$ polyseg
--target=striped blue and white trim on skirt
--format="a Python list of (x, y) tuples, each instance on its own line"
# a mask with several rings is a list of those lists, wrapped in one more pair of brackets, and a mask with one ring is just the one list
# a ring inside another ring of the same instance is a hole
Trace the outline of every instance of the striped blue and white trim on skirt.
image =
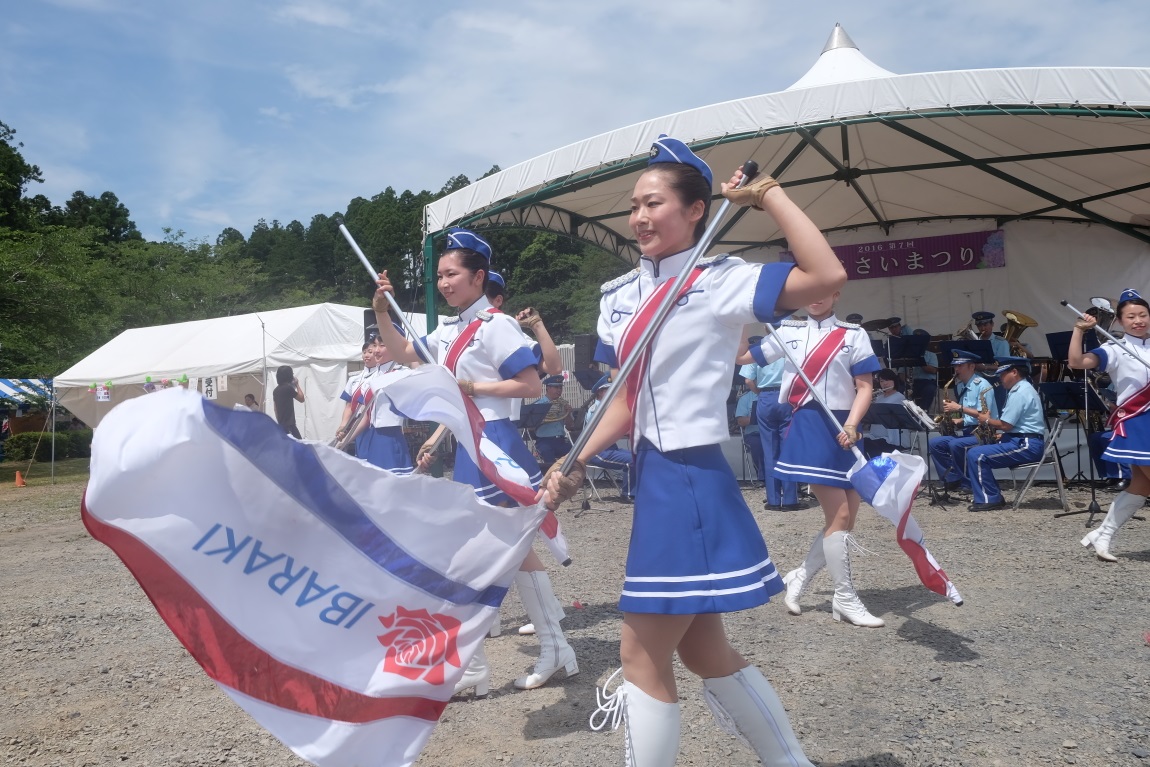
[(768, 553), (763, 537), (719, 445), (700, 446), (662, 453), (641, 439), (636, 457), (636, 485), (635, 508), (624, 585), (618, 605), (623, 612), (685, 615), (739, 611), (767, 603), (770, 596), (785, 589)]
[[(852, 451), (842, 449), (836, 441), (837, 430), (817, 403), (809, 403), (794, 412), (788, 429), (783, 438), (779, 459), (771, 469), (771, 474), (780, 480), (851, 489), (852, 485), (847, 478), (847, 473), (856, 461)], [(850, 411), (834, 410), (835, 417), (842, 423)]]
[[(504, 450), (513, 461), (525, 470), (530, 477), (532, 487), (538, 489), (542, 476), (537, 460), (523, 442), (518, 432), (509, 419), (501, 419), (486, 422), (484, 434), (493, 442)], [(503, 506), (518, 506), (516, 502), (496, 487), (478, 468), (464, 449), (456, 447), (453, 480), (475, 487), (478, 498), (492, 505)]]
[(368, 427), (356, 440), (356, 453), (358, 457), (380, 468), (386, 469), (396, 474), (411, 474), (414, 468), (406, 439), (400, 426)]
[(1129, 464), (1150, 465), (1150, 413), (1146, 413), (1125, 421), (1124, 425), (1127, 433), (1127, 437), (1114, 436), (1103, 454), (1103, 458), (1114, 463)]

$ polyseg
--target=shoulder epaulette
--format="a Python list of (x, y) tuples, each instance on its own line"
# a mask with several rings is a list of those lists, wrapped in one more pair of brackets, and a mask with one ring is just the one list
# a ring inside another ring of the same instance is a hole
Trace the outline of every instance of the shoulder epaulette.
[(851, 323), (841, 320), (836, 320), (836, 326), (849, 329), (862, 329), (860, 324)]
[(614, 291), (636, 279), (639, 275), (639, 267), (636, 268), (620, 276), (601, 285), (601, 293), (606, 294)]
[(729, 253), (725, 253), (699, 259), (696, 266), (705, 268), (717, 265), (722, 263), (731, 257)]
[(807, 325), (806, 321), (788, 319), (783, 321), (779, 323), (780, 326), (801, 328)]
[(442, 324), (447, 325), (451, 325), (459, 323), (461, 318), (458, 316), (450, 316), (442, 319)]
[(495, 315), (485, 311), (481, 310), (476, 312), (476, 318), (484, 322), (490, 322)]

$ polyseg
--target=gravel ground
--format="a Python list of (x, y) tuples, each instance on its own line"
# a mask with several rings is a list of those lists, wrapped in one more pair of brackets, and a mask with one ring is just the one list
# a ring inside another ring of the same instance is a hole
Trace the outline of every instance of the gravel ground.
[[(869, 610), (888, 621), (884, 629), (864, 630), (831, 621), (829, 581), (820, 574), (799, 618), (787, 614), (779, 599), (761, 608), (727, 616), (732, 642), (774, 682), (809, 756), (819, 765), (1150, 765), (1150, 525), (1131, 521), (1113, 546), (1121, 561), (1103, 564), (1079, 547), (1085, 516), (1054, 519), (1053, 491), (1040, 487), (1018, 512), (970, 514), (961, 506), (931, 507), (921, 498), (914, 509), (933, 552), (963, 593), (967, 604), (959, 609), (919, 585), (909, 561), (894, 544), (891, 526), (864, 507), (857, 532), (871, 555), (854, 560), (857, 586)], [(82, 484), (73, 480), (53, 486), (0, 487), (0, 581), (5, 585), (0, 627), (0, 757), (6, 765), (297, 765), (303, 763), (256, 726), (208, 680), (170, 634), (112, 551), (88, 538), (77, 516)], [(560, 514), (576, 560), (570, 568), (551, 571), (556, 591), (569, 610), (564, 625), (578, 654), (582, 673), (531, 692), (514, 691), (511, 682), (533, 663), (534, 640), (514, 633), (525, 615), (514, 592), (502, 610), (505, 633), (487, 643), (494, 688), (487, 699), (460, 698), (448, 708), (419, 765), (621, 765), (622, 732), (591, 733), (586, 723), (595, 701), (594, 685), (616, 668), (620, 615), (615, 608), (630, 521), (629, 507), (608, 503), (575, 518), (573, 506)], [(700, 682), (680, 672), (683, 725), (680, 765), (757, 765), (753, 753), (718, 729), (703, 702)], [(774, 559), (782, 571), (798, 564), (821, 521), (818, 509), (787, 513), (761, 511), (761, 490), (746, 490)], [(1073, 490), (1072, 501), (1080, 509), (1089, 499), (1089, 491)]]

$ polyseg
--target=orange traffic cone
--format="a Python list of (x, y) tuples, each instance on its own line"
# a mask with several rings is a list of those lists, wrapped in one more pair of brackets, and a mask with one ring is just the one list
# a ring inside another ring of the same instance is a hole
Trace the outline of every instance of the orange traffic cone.
[(20, 471), (16, 471), (15, 478), (15, 486), (19, 488), (21, 487), (25, 487), (26, 483), (22, 474)]

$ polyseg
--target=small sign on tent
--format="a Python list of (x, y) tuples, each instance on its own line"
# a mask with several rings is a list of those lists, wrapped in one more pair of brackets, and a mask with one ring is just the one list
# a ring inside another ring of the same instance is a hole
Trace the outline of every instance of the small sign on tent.
[(216, 400), (218, 391), (217, 386), (217, 381), (216, 377), (210, 376), (201, 379), (202, 389), (202, 393), (205, 398), (209, 400)]
[(97, 384), (95, 391), (95, 398), (97, 402), (110, 402), (112, 398), (110, 388), (103, 384)]

